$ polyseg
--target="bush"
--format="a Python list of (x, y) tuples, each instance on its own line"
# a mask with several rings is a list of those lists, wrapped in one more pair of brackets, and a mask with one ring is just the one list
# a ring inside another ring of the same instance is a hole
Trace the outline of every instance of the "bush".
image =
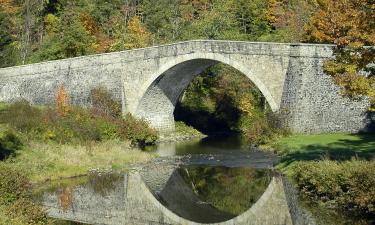
[(154, 129), (149, 127), (149, 125), (146, 121), (142, 120), (138, 120), (129, 114), (127, 114), (124, 119), (121, 123), (120, 128), (121, 136), (125, 139), (131, 140), (133, 144), (137, 144), (141, 147), (155, 143), (157, 139), (157, 131)]
[(23, 171), (14, 168), (8, 165), (0, 164), (0, 204), (8, 205), (18, 199), (28, 197), (29, 194), (30, 184), (27, 177)]
[(14, 218), (19, 218), (23, 221), (29, 225), (39, 225), (50, 224), (47, 215), (41, 207), (34, 203), (29, 199), (21, 198), (12, 203), (7, 209), (6, 212), (9, 217)]
[(183, 122), (181, 121), (176, 121), (175, 124), (176, 133), (179, 135), (194, 136), (202, 136), (203, 134), (191, 126), (189, 126)]
[(22, 142), (18, 136), (15, 131), (11, 130), (7, 130), (2, 134), (0, 134), (0, 160), (2, 160), (10, 156), (14, 155), (17, 150), (21, 149), (22, 145), (23, 145)]
[(282, 124), (280, 119), (276, 114), (270, 113), (269, 114), (253, 119), (252, 123), (248, 126), (246, 130), (244, 135), (247, 141), (253, 145), (257, 145), (266, 144), (273, 140), (279, 136), (284, 136), (289, 134), (288, 130), (282, 127)]
[(4, 218), (5, 221), (10, 220), (12, 225), (16, 220), (18, 224), (41, 225), (48, 224), (48, 220), (46, 214), (41, 207), (32, 202), (31, 198), (31, 185), (24, 171), (15, 168), (10, 165), (0, 164), (0, 207), (2, 208), (4, 216), (9, 218)]
[(364, 216), (368, 217), (375, 216), (375, 161), (350, 160), (352, 161), (339, 162), (327, 160), (322, 161), (306, 162), (299, 162), (294, 166), (292, 175), (303, 195), (307, 196), (309, 198), (322, 202), (326, 205), (344, 209), (357, 215), (358, 216)]
[[(62, 114), (59, 109), (49, 108), (42, 110), (32, 106), (25, 101), (16, 102), (0, 112), (0, 123), (7, 123), (11, 126), (27, 135), (27, 137), (49, 141), (54, 141), (60, 143), (83, 143), (114, 139), (130, 140), (134, 144), (141, 146), (149, 145), (155, 143), (157, 136), (157, 132), (153, 129), (149, 127), (148, 123), (142, 120), (138, 120), (129, 115), (125, 118), (119, 117), (121, 113), (119, 106), (115, 106), (115, 101), (111, 100), (109, 94), (100, 89), (100, 91), (93, 91), (100, 97), (96, 102), (99, 106), (93, 109), (87, 109), (80, 107), (71, 107)], [(4, 158), (14, 153), (14, 151), (22, 144), (14, 133), (8, 133), (3, 141), (0, 136), (0, 159)]]
[(100, 88), (96, 88), (92, 89), (90, 93), (93, 110), (94, 112), (98, 114), (107, 115), (113, 117), (120, 117), (122, 113), (121, 110), (121, 104), (117, 101), (113, 99), (113, 97), (110, 92), (106, 89), (102, 87), (98, 87)]
[(29, 132), (34, 130), (38, 128), (41, 123), (42, 119), (42, 114), (41, 110), (37, 108), (32, 106), (26, 101), (22, 100), (14, 103), (2, 111), (0, 113), (0, 123), (7, 123), (18, 130), (24, 132)]

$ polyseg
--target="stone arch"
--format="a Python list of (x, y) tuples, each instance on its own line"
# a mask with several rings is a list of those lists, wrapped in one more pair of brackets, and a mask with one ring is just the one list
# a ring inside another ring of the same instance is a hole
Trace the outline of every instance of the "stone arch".
[(246, 76), (262, 92), (272, 111), (276, 111), (280, 108), (275, 97), (265, 83), (260, 78), (261, 74), (256, 74), (251, 71), (251, 65), (245, 66), (243, 62), (239, 62), (221, 54), (215, 53), (193, 53), (186, 55), (181, 55), (167, 61), (159, 67), (159, 69), (148, 78), (139, 89), (139, 101), (135, 111), (135, 116), (139, 118), (143, 118), (150, 122), (151, 125), (161, 131), (169, 132), (174, 130), (174, 121), (173, 112), (176, 104), (182, 92), (195, 77), (209, 67), (218, 63), (223, 63), (234, 68)]

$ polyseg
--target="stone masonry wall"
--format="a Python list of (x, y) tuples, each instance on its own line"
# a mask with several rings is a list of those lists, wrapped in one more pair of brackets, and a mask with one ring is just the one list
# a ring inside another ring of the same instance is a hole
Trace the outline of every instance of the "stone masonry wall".
[(294, 132), (309, 133), (340, 132), (356, 132), (367, 128), (371, 117), (365, 113), (370, 101), (353, 101), (340, 96), (340, 90), (323, 71), (322, 66), (324, 60), (332, 56), (332, 46), (328, 45), (295, 44), (279, 43), (258, 43), (231, 41), (201, 41), (181, 42), (174, 44), (127, 51), (81, 57), (0, 69), (0, 101), (11, 102), (21, 98), (25, 99), (35, 104), (53, 104), (58, 87), (63, 85), (69, 94), (72, 104), (85, 105), (90, 105), (89, 93), (93, 87), (103, 86), (111, 91), (116, 99), (122, 102), (123, 113), (131, 113), (135, 116), (148, 120), (151, 125), (162, 131), (173, 131), (174, 127), (173, 111), (177, 100), (184, 88), (197, 73), (214, 64), (220, 62), (231, 66), (243, 73), (260, 89), (274, 112), (280, 111), (284, 118), (288, 127)]

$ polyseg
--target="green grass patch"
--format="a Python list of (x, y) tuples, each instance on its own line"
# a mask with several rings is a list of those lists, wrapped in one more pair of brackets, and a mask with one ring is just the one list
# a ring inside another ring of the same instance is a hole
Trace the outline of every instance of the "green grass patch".
[(320, 134), (318, 135), (295, 135), (279, 139), (273, 146), (273, 147), (282, 157), (279, 167), (286, 167), (298, 161), (307, 161), (323, 159), (340, 160), (338, 161), (348, 160), (354, 158), (369, 160), (374, 158), (375, 154), (375, 134)]
[(191, 126), (186, 125), (184, 122), (178, 121), (175, 124), (176, 133), (179, 135), (190, 136), (200, 136), (204, 135), (202, 133)]

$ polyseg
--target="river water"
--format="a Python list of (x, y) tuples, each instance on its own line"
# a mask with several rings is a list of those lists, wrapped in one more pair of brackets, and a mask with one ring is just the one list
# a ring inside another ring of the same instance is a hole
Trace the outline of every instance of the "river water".
[[(249, 210), (261, 197), (266, 190), (275, 174), (273, 167), (279, 159), (273, 154), (252, 150), (242, 143), (240, 137), (222, 136), (187, 141), (176, 143), (160, 143), (152, 149), (160, 156), (150, 164), (134, 167), (139, 170), (148, 189), (161, 204), (180, 217), (199, 223), (218, 223), (229, 220)], [(120, 211), (125, 208), (123, 201), (119, 201), (126, 192), (124, 188), (124, 174), (120, 174), (108, 172), (92, 172), (86, 177), (73, 179), (55, 184), (49, 184), (42, 192), (44, 204), (50, 207), (58, 206), (57, 218), (66, 219), (71, 217), (70, 209), (77, 213), (81, 210), (90, 209), (91, 212), (114, 211)], [(341, 224), (335, 219), (332, 224)], [(316, 206), (311, 210), (317, 210)], [(57, 199), (55, 204), (53, 198)], [(100, 217), (97, 213), (95, 216)]]
[[(155, 160), (149, 170), (142, 172), (145, 183), (156, 198), (174, 213), (186, 219), (202, 223), (211, 223), (229, 220), (247, 211), (262, 195), (268, 186), (272, 178), (272, 167), (278, 161), (274, 155), (250, 150), (244, 146), (238, 137), (223, 137), (208, 138), (186, 141), (178, 143), (163, 143), (156, 145), (154, 150), (160, 157)], [(49, 190), (43, 193), (56, 193), (61, 204), (61, 196), (68, 190), (72, 193), (76, 190), (95, 190), (100, 194), (92, 196), (100, 198), (103, 189), (108, 189), (111, 193), (124, 179), (114, 179), (112, 174), (100, 173), (99, 177), (93, 173), (86, 178), (71, 179), (67, 182), (56, 184), (50, 184)], [(163, 165), (173, 164), (173, 172), (161, 173)], [(87, 208), (94, 207), (90, 204), (101, 200), (87, 202)], [(81, 207), (85, 203), (81, 201), (75, 208)], [(59, 207), (69, 207), (63, 204)], [(175, 185), (179, 185), (177, 190)], [(121, 196), (121, 192), (116, 193)]]

